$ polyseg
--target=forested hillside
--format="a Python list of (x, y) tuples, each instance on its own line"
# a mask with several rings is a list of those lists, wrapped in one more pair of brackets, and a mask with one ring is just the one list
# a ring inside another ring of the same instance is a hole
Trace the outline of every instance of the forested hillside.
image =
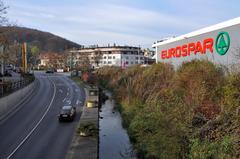
[(32, 46), (36, 46), (39, 48), (40, 52), (53, 52), (60, 53), (67, 49), (73, 48), (79, 48), (80, 46), (79, 44), (75, 43), (60, 37), (47, 32), (40, 31), (35, 29), (31, 29), (22, 27), (0, 27), (0, 33), (5, 35), (5, 36), (10, 44), (10, 45), (15, 43), (13, 42), (26, 42), (30, 45)]

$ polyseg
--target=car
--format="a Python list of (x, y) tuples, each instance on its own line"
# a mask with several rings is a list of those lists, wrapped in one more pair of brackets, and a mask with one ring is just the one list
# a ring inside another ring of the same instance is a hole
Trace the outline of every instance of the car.
[(12, 71), (13, 70), (13, 66), (12, 65), (9, 65), (5, 66), (6, 71), (7, 70), (11, 70)]
[(54, 73), (54, 71), (52, 70), (47, 70), (46, 73)]
[(6, 70), (5, 69), (4, 76), (8, 77), (12, 77), (12, 75), (10, 71)]
[(59, 115), (58, 116), (59, 122), (64, 121), (73, 121), (76, 115), (76, 107), (72, 106), (63, 106), (60, 111)]

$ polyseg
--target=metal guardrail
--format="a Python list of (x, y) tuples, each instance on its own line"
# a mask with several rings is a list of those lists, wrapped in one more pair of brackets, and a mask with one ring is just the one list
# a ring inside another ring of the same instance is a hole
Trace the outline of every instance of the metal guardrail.
[(4, 96), (6, 96), (26, 86), (34, 81), (34, 76), (29, 76), (31, 77), (20, 79), (22, 80), (11, 82), (13, 81), (0, 81), (0, 98)]

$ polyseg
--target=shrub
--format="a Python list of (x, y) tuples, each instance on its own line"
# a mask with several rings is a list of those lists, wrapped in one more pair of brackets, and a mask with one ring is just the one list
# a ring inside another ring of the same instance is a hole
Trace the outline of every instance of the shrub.
[[(108, 88), (111, 88), (116, 99), (119, 104), (124, 124), (129, 132), (130, 138), (139, 154), (140, 158), (156, 159), (161, 158), (173, 159), (178, 158), (211, 159), (240, 158), (239, 149), (239, 128), (240, 122), (239, 117), (240, 93), (240, 75), (233, 75), (226, 78), (223, 72), (222, 68), (206, 60), (194, 60), (183, 64), (175, 71), (172, 65), (163, 63), (156, 64), (146, 68), (142, 68), (137, 66), (124, 70), (114, 67), (108, 67), (97, 70), (97, 74), (101, 83)], [(217, 123), (212, 125), (210, 123)]]
[(224, 76), (222, 70), (209, 61), (203, 60), (204, 61), (197, 60), (193, 60), (193, 61), (185, 63), (178, 69), (174, 81), (174, 88), (175, 93), (183, 99), (186, 103), (188, 105), (197, 112), (201, 113), (206, 117), (210, 119), (216, 116), (220, 111), (220, 106), (221, 91), (221, 87), (224, 82)]
[(82, 136), (95, 136), (95, 138), (98, 134), (98, 130), (95, 124), (90, 122), (85, 122), (87, 123), (81, 123), (78, 129), (77, 128), (77, 133), (81, 135)]
[(234, 159), (234, 158), (231, 151), (232, 147), (231, 148), (232, 143), (231, 138), (227, 137), (225, 137), (223, 141), (221, 141), (211, 142), (207, 140), (201, 141), (198, 139), (193, 139), (191, 142), (191, 148), (189, 156), (190, 159), (231, 159), (229, 158)]

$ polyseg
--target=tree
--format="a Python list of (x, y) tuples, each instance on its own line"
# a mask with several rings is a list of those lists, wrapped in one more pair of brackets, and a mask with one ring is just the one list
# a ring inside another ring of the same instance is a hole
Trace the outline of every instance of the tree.
[(33, 46), (29, 48), (28, 55), (28, 62), (30, 66), (31, 67), (35, 66), (37, 63), (37, 58), (38, 60), (40, 50), (39, 49), (37, 46)]
[[(1, 46), (0, 59), (1, 73), (2, 75), (4, 70), (3, 69), (4, 62), (7, 57), (8, 56), (4, 53), (8, 45), (8, 41), (6, 35), (4, 35), (4, 31), (1, 31), (0, 34), (0, 48)], [(8, 7), (6, 6), (5, 5), (2, 0), (0, 0), (0, 26), (2, 26), (6, 25), (8, 21), (6, 17), (6, 15), (7, 11), (6, 11)]]
[(4, 25), (8, 24), (8, 20), (6, 16), (7, 12), (8, 6), (5, 5), (2, 0), (0, 0), (0, 26), (4, 26)]
[(31, 52), (33, 56), (37, 56), (38, 55), (40, 51), (38, 47), (37, 46), (33, 46), (31, 49)]
[(102, 57), (102, 52), (98, 49), (96, 49), (93, 54), (92, 56), (93, 60), (93, 63), (98, 67), (101, 59)]

